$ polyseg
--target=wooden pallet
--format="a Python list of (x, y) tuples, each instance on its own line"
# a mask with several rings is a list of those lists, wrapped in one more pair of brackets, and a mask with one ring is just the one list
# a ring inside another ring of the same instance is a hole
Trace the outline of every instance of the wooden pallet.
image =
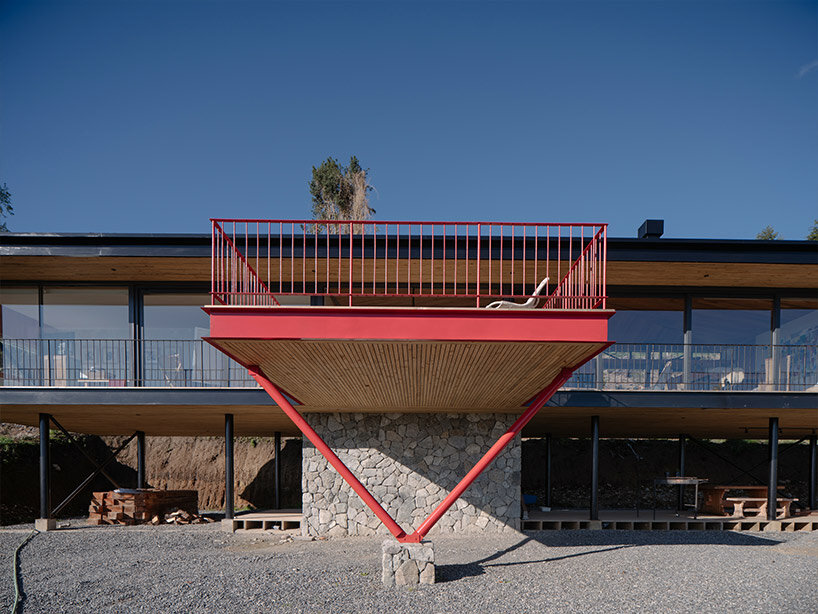
[(167, 513), (181, 509), (193, 515), (198, 514), (198, 492), (194, 490), (172, 490), (168, 491), (148, 489), (131, 490), (96, 492), (92, 493), (92, 499), (89, 508), (89, 524), (101, 525), (106, 524), (117, 524), (130, 525), (150, 522), (154, 516), (162, 517)]

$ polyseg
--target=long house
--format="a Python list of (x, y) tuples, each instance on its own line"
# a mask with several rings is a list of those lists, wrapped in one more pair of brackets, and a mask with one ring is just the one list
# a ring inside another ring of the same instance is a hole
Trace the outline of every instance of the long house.
[[(590, 437), (595, 451), (601, 438), (767, 439), (771, 448), (765, 522), (776, 522), (777, 449), (780, 440), (809, 441), (807, 508), (816, 509), (816, 434), (818, 430), (818, 243), (805, 241), (692, 240), (663, 238), (660, 221), (647, 220), (635, 238), (608, 238), (606, 225), (405, 222), (318, 222), (310, 220), (213, 220), (211, 235), (0, 234), (0, 420), (41, 428), (41, 517), (46, 527), (56, 511), (49, 505), (48, 428), (53, 422), (72, 432), (113, 435), (225, 435), (228, 519), (232, 519), (232, 438), (236, 436), (303, 436), (303, 531), (315, 535), (391, 533), (402, 541), (419, 541), (430, 531), (497, 531), (542, 527), (544, 520), (520, 519), (520, 437)], [(601, 523), (597, 500), (598, 454), (589, 470), (591, 493), (583, 527)]]

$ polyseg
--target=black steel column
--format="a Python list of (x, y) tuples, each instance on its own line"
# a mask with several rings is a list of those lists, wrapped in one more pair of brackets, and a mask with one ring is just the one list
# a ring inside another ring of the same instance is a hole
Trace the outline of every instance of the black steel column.
[(280, 478), (280, 464), (281, 442), (281, 432), (274, 432), (275, 448), (274, 469), (275, 509), (281, 509), (280, 496), (281, 483)]
[(230, 519), (234, 518), (234, 449), (233, 451), (234, 438), (233, 434), (234, 418), (233, 414), (225, 414), (225, 518)]
[(688, 294), (685, 298), (683, 321), (683, 381), (682, 390), (691, 390), (692, 354), (693, 333), (692, 328), (692, 298)]
[(598, 489), (599, 467), (599, 416), (591, 416), (592, 444), (592, 458), (591, 481), (590, 510), (590, 520), (598, 520)]
[(780, 296), (774, 296), (773, 309), (771, 313), (771, 374), (772, 380), (766, 383), (772, 384), (772, 390), (781, 390), (781, 380), (780, 376), (781, 370), (781, 353), (779, 348), (781, 331), (781, 317)]
[[(678, 454), (678, 476), (685, 476), (685, 435), (679, 435)], [(677, 510), (684, 510), (684, 485), (680, 485), (678, 488), (678, 493)]]
[(811, 510), (815, 510), (818, 508), (818, 504), (816, 504), (816, 465), (818, 454), (818, 438), (816, 435), (812, 435), (809, 440), (810, 453), (809, 458), (809, 474), (808, 497), (808, 503)]
[(145, 456), (145, 433), (141, 431), (137, 431), (137, 488), (141, 489), (145, 488), (145, 477), (146, 473)]
[(51, 517), (51, 507), (50, 470), (51, 466), (50, 457), (50, 418), (49, 414), (41, 413), (39, 416), (39, 433), (40, 455), (39, 463), (40, 483), (40, 513), (39, 517), (45, 519)]
[(551, 434), (547, 434), (545, 440), (545, 506), (551, 507), (552, 490), (551, 469)]
[(771, 417), (769, 420), (769, 476), (767, 502), (767, 520), (776, 520), (777, 496), (778, 468), (778, 417)]

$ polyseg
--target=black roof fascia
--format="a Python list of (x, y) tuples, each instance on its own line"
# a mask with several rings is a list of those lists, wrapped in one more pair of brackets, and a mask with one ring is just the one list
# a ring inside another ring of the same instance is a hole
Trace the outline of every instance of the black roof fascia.
[[(818, 264), (818, 241), (769, 241), (726, 239), (650, 239), (608, 238), (607, 261), (742, 263), (799, 264)], [(57, 256), (80, 257), (106, 256), (119, 257), (211, 257), (210, 234), (71, 234), (33, 233), (0, 233), (0, 256)], [(420, 239), (414, 236), (413, 244)]]
[[(275, 405), (265, 390), (251, 388), (241, 389), (217, 388), (185, 389), (149, 388), (57, 388), (35, 387), (0, 387), (0, 405), (216, 405), (252, 405), (256, 406)], [(818, 405), (818, 393), (806, 392), (675, 391), (619, 391), (563, 390), (557, 392), (547, 405), (553, 407), (701, 408), (706, 409), (815, 409)]]

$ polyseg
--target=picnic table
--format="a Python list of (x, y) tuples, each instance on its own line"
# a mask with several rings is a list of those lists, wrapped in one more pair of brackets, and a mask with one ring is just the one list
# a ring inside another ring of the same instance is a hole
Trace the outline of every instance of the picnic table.
[[(707, 484), (702, 486), (703, 500), (701, 510), (706, 513), (716, 515), (727, 515), (724, 509), (728, 503), (726, 495), (729, 491), (741, 490), (745, 492), (747, 498), (758, 499), (766, 499), (768, 494), (768, 487), (763, 485), (723, 485)], [(779, 490), (785, 488), (782, 486), (778, 486)]]
[(667, 477), (653, 479), (653, 519), (656, 520), (656, 485), (682, 486), (687, 485), (694, 485), (694, 501), (692, 506), (694, 513), (694, 519), (697, 518), (698, 506), (698, 491), (699, 485), (708, 481), (707, 479), (684, 476), (665, 476)]

